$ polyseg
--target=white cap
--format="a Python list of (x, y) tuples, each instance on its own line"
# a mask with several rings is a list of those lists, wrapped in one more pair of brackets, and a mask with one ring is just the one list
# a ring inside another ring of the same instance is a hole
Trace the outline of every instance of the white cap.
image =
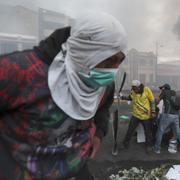
[(132, 82), (132, 86), (134, 86), (139, 87), (141, 83), (139, 80), (133, 80)]

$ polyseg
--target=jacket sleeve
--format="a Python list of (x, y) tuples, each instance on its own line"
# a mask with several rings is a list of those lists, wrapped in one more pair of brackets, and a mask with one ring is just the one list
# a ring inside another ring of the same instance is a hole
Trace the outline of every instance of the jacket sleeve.
[(54, 31), (51, 35), (44, 40), (40, 41), (39, 45), (34, 47), (35, 51), (37, 55), (42, 60), (47, 64), (50, 65), (55, 57), (62, 49), (61, 45), (67, 40), (70, 35), (70, 27), (63, 27), (65, 28), (58, 29)]
[(132, 101), (131, 95), (127, 95), (129, 96), (122, 96), (121, 99), (124, 100)]
[(102, 141), (102, 138), (106, 135), (108, 131), (108, 127), (110, 115), (110, 110), (109, 112), (110, 106), (111, 106), (113, 102), (115, 86), (113, 82), (107, 89), (106, 94), (107, 94), (105, 98), (105, 100), (103, 104), (98, 110), (94, 118), (96, 126), (96, 136), (100, 138)]

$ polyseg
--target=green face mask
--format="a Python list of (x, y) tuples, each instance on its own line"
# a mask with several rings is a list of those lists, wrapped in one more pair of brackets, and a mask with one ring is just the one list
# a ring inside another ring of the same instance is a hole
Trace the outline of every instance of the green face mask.
[(110, 83), (114, 81), (117, 73), (118, 69), (102, 68), (96, 68), (92, 70), (91, 70), (89, 74), (85, 74), (81, 72), (79, 72), (79, 75), (83, 82), (89, 86), (93, 88), (98, 88), (100, 87), (109, 85)]

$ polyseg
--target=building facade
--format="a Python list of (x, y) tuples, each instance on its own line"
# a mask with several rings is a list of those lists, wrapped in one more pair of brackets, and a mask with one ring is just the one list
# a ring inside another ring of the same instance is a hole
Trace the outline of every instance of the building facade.
[(164, 64), (158, 64), (157, 73), (157, 84), (163, 85), (162, 84), (166, 83), (170, 84), (173, 89), (180, 90), (180, 79), (179, 81), (180, 75), (180, 63), (178, 66), (178, 61), (176, 65), (172, 62), (172, 64), (166, 63), (168, 64), (162, 63)]
[[(56, 12), (43, 9), (34, 10), (21, 6), (10, 6), (8, 5), (0, 4), (0, 25), (1, 23), (0, 30), (0, 54), (4, 54), (13, 52), (14, 51), (20, 51), (24, 49), (31, 49), (35, 44), (36, 46), (39, 41), (43, 39), (53, 32), (55, 29), (71, 25), (74, 21), (73, 19), (63, 14)], [(8, 24), (7, 22), (8, 19)]]
[(165, 83), (169, 83), (174, 89), (180, 89), (180, 79), (179, 81), (180, 73), (180, 61), (177, 61), (169, 62), (161, 64), (157, 64), (157, 60), (156, 55), (152, 52), (140, 52), (135, 49), (131, 49), (128, 53), (126, 60), (123, 63), (124, 69), (126, 70), (127, 74), (126, 84), (125, 85), (125, 89), (127, 89), (131, 87), (131, 83), (133, 79), (135, 79), (139, 80), (146, 85), (150, 86), (151, 88), (158, 89), (158, 85), (159, 86)]
[(124, 69), (126, 70), (127, 76), (125, 87), (127, 89), (131, 87), (131, 83), (133, 79), (135, 79), (139, 80), (143, 83), (147, 85), (154, 85), (156, 82), (157, 64), (157, 60), (155, 55), (151, 52), (139, 52), (135, 49), (132, 49), (128, 51), (128, 53), (127, 57), (123, 63)]

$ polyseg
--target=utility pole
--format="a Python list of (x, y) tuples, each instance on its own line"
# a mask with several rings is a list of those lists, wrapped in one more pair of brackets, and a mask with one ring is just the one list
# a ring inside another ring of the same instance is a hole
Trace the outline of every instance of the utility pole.
[(156, 44), (155, 55), (156, 59), (155, 64), (155, 82), (157, 85), (157, 73), (158, 59), (158, 46), (159, 46), (157, 41), (156, 40)]
[(156, 59), (158, 65), (158, 47), (159, 45), (157, 41), (156, 44)]
[(156, 58), (155, 71), (155, 81), (157, 84), (157, 79), (158, 73), (157, 72), (158, 68), (159, 56), (159, 47), (164, 47), (164, 45), (163, 44), (159, 44), (157, 40), (156, 42), (156, 47), (155, 54)]

